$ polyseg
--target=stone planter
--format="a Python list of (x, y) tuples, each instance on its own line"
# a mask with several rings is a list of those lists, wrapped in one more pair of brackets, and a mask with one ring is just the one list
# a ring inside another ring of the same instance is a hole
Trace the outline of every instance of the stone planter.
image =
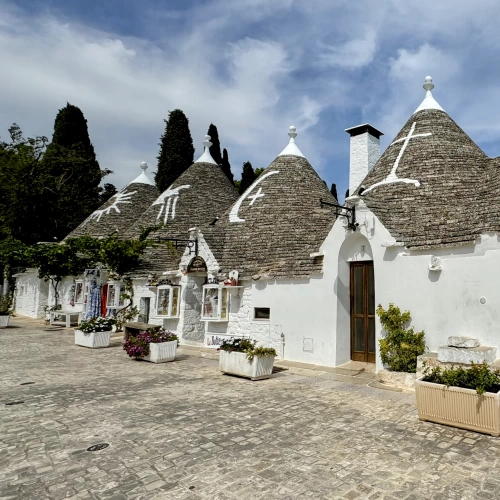
[(222, 373), (236, 375), (254, 380), (266, 379), (271, 376), (274, 362), (274, 356), (265, 356), (261, 357), (255, 356), (251, 362), (246, 357), (246, 353), (236, 352), (232, 352), (221, 350), (220, 353), (219, 364), (219, 368)]
[(78, 345), (90, 348), (99, 348), (108, 347), (110, 342), (112, 331), (94, 332), (88, 333), (86, 334), (79, 330), (75, 329), (75, 344)]
[(496, 436), (500, 436), (500, 393), (486, 393), (482, 395), (478, 395), (475, 390), (455, 387), (446, 387), (445, 385), (425, 382), (420, 378), (415, 381), (415, 386), (419, 419), (425, 421), (429, 421), (461, 428)]
[(178, 342), (177, 340), (172, 341), (159, 343), (149, 343), (150, 355), (138, 359), (141, 359), (155, 363), (159, 363), (170, 362), (175, 359)]
[(10, 315), (1, 315), (0, 318), (0, 328), (5, 328), (7, 327), (9, 323)]

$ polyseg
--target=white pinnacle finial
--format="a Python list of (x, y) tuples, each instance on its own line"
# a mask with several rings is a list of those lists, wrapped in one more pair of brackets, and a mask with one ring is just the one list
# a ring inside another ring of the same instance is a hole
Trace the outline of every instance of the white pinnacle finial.
[(204, 136), (205, 140), (203, 142), (204, 148), (204, 152), (202, 155), (195, 163), (211, 163), (217, 165), (217, 164), (210, 154), (210, 147), (212, 146), (212, 142), (210, 141), (211, 137), (208, 135)]
[(431, 90), (435, 87), (433, 83), (432, 82), (432, 77), (430, 76), (426, 76), (425, 78), (425, 82), (423, 86), (423, 88), (427, 91), (433, 91)]
[(295, 138), (297, 135), (295, 126), (291, 126), (290, 125), (288, 134), (290, 138), (289, 143), (286, 147), (280, 154), (279, 156), (292, 155), (296, 156), (305, 157), (297, 146), (295, 142)]
[(132, 184), (137, 183), (144, 184), (155, 185), (153, 181), (147, 176), (146, 171), (148, 167), (147, 163), (145, 162), (140, 162), (140, 167), (142, 170), (141, 174), (129, 184)]
[(211, 137), (209, 135), (205, 135), (205, 141), (204, 139), (203, 144), (206, 150), (207, 148), (209, 149), (213, 144), (213, 143), (209, 141), (211, 141)]
[(444, 111), (444, 110), (437, 102), (434, 98), (431, 91), (435, 87), (432, 81), (432, 76), (425, 76), (425, 82), (423, 87), (426, 91), (426, 95), (424, 99), (420, 105), (413, 114), (423, 110), (430, 109), (434, 109)]

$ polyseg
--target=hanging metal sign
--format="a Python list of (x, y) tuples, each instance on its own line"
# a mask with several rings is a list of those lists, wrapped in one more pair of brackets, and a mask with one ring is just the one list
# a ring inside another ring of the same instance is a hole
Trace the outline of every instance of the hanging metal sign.
[(195, 256), (190, 262), (187, 268), (188, 272), (207, 272), (207, 266), (205, 260), (200, 256)]

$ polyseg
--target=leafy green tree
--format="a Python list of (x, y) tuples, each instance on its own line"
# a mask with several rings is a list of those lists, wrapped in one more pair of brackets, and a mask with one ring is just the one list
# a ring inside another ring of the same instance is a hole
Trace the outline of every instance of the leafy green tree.
[(330, 191), (333, 196), (337, 201), (338, 199), (336, 184), (334, 183), (332, 183)]
[(158, 167), (155, 176), (155, 182), (158, 189), (161, 192), (165, 191), (194, 161), (194, 150), (192, 138), (189, 129), (189, 122), (182, 110), (178, 109), (170, 112), (168, 120), (164, 120), (166, 124), (165, 131), (160, 140), (160, 149), (158, 157)]
[(264, 172), (265, 168), (256, 168), (255, 171), (255, 178), (257, 178)]
[(243, 194), (248, 188), (254, 182), (256, 178), (255, 172), (250, 162), (246, 162), (243, 164), (242, 177), (240, 183), (239, 190), (239, 194)]
[(223, 160), (221, 154), (221, 149), (219, 136), (217, 128), (214, 124), (211, 123), (208, 129), (207, 135), (209, 135), (211, 139), (212, 145), (209, 150), (210, 154), (215, 161), (218, 165), (222, 165)]
[(117, 189), (114, 185), (109, 183), (105, 183), (104, 186), (100, 187), (99, 190), (99, 206), (103, 204), (110, 199), (113, 195), (117, 193)]
[(41, 181), (42, 173), (41, 162), (48, 142), (47, 138), (43, 136), (25, 139), (20, 128), (16, 123), (9, 128), (10, 143), (0, 142), (0, 239), (9, 236), (25, 243), (34, 243), (44, 238), (46, 201), (43, 196)]
[(229, 162), (228, 153), (226, 149), (224, 147), (223, 152), (223, 154), (221, 167), (223, 171), (230, 181), (230, 182), (234, 184), (234, 176), (231, 170), (231, 166)]
[(100, 192), (99, 185), (103, 177), (111, 172), (107, 170), (101, 170), (96, 158), (95, 152), (88, 133), (87, 121), (79, 108), (68, 103), (65, 107), (59, 110), (54, 123), (54, 132), (52, 142), (48, 145), (43, 159), (40, 180), (42, 194), (46, 204), (46, 209), (44, 214), (46, 233), (46, 240), (62, 239), (100, 205)]

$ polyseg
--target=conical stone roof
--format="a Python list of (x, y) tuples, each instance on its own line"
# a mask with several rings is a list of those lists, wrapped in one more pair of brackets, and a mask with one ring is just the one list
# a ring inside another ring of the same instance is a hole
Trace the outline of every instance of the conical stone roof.
[(125, 230), (138, 219), (157, 197), (159, 193), (153, 182), (149, 178), (146, 174), (147, 164), (143, 162), (141, 165), (142, 173), (124, 188), (114, 195), (93, 213), (66, 237), (68, 238), (81, 236), (104, 237), (115, 235), (119, 238), (125, 238)]
[[(210, 137), (206, 135), (205, 150), (202, 156), (192, 165), (166, 190), (157, 198), (134, 224), (124, 233), (130, 238), (137, 238), (145, 228), (161, 226), (150, 234), (149, 238), (153, 241), (157, 238), (176, 238), (185, 240), (189, 239), (188, 229), (213, 222), (217, 217), (222, 215), (234, 202), (238, 197), (237, 191), (222, 170), (211, 157), (209, 152), (210, 144)], [(176, 251), (170, 247), (160, 244), (147, 250), (138, 268), (133, 271), (132, 276), (137, 277), (142, 277), (152, 273), (156, 274), (169, 270), (176, 270), (185, 247), (180, 248)]]
[(321, 200), (331, 204), (337, 202), (321, 179), (295, 144), (295, 128), (291, 126), (290, 130), (291, 142), (215, 225), (201, 229), (221, 267), (221, 273), (225, 274), (234, 269), (239, 271), (241, 278), (289, 278), (308, 277), (321, 272), (322, 264), (318, 258), (311, 257), (311, 254), (317, 252), (335, 221), (335, 211), (322, 205)]
[[(427, 248), (459, 245), (472, 242), (485, 230), (486, 222), (484, 202), (485, 181), (491, 168), (491, 161), (470, 138), (437, 103), (428, 90), (424, 101), (410, 118), (363, 181), (355, 194), (361, 193), (361, 197), (366, 204), (381, 221), (395, 239), (409, 248)], [(426, 85), (432, 85), (432, 80), (427, 76)]]

